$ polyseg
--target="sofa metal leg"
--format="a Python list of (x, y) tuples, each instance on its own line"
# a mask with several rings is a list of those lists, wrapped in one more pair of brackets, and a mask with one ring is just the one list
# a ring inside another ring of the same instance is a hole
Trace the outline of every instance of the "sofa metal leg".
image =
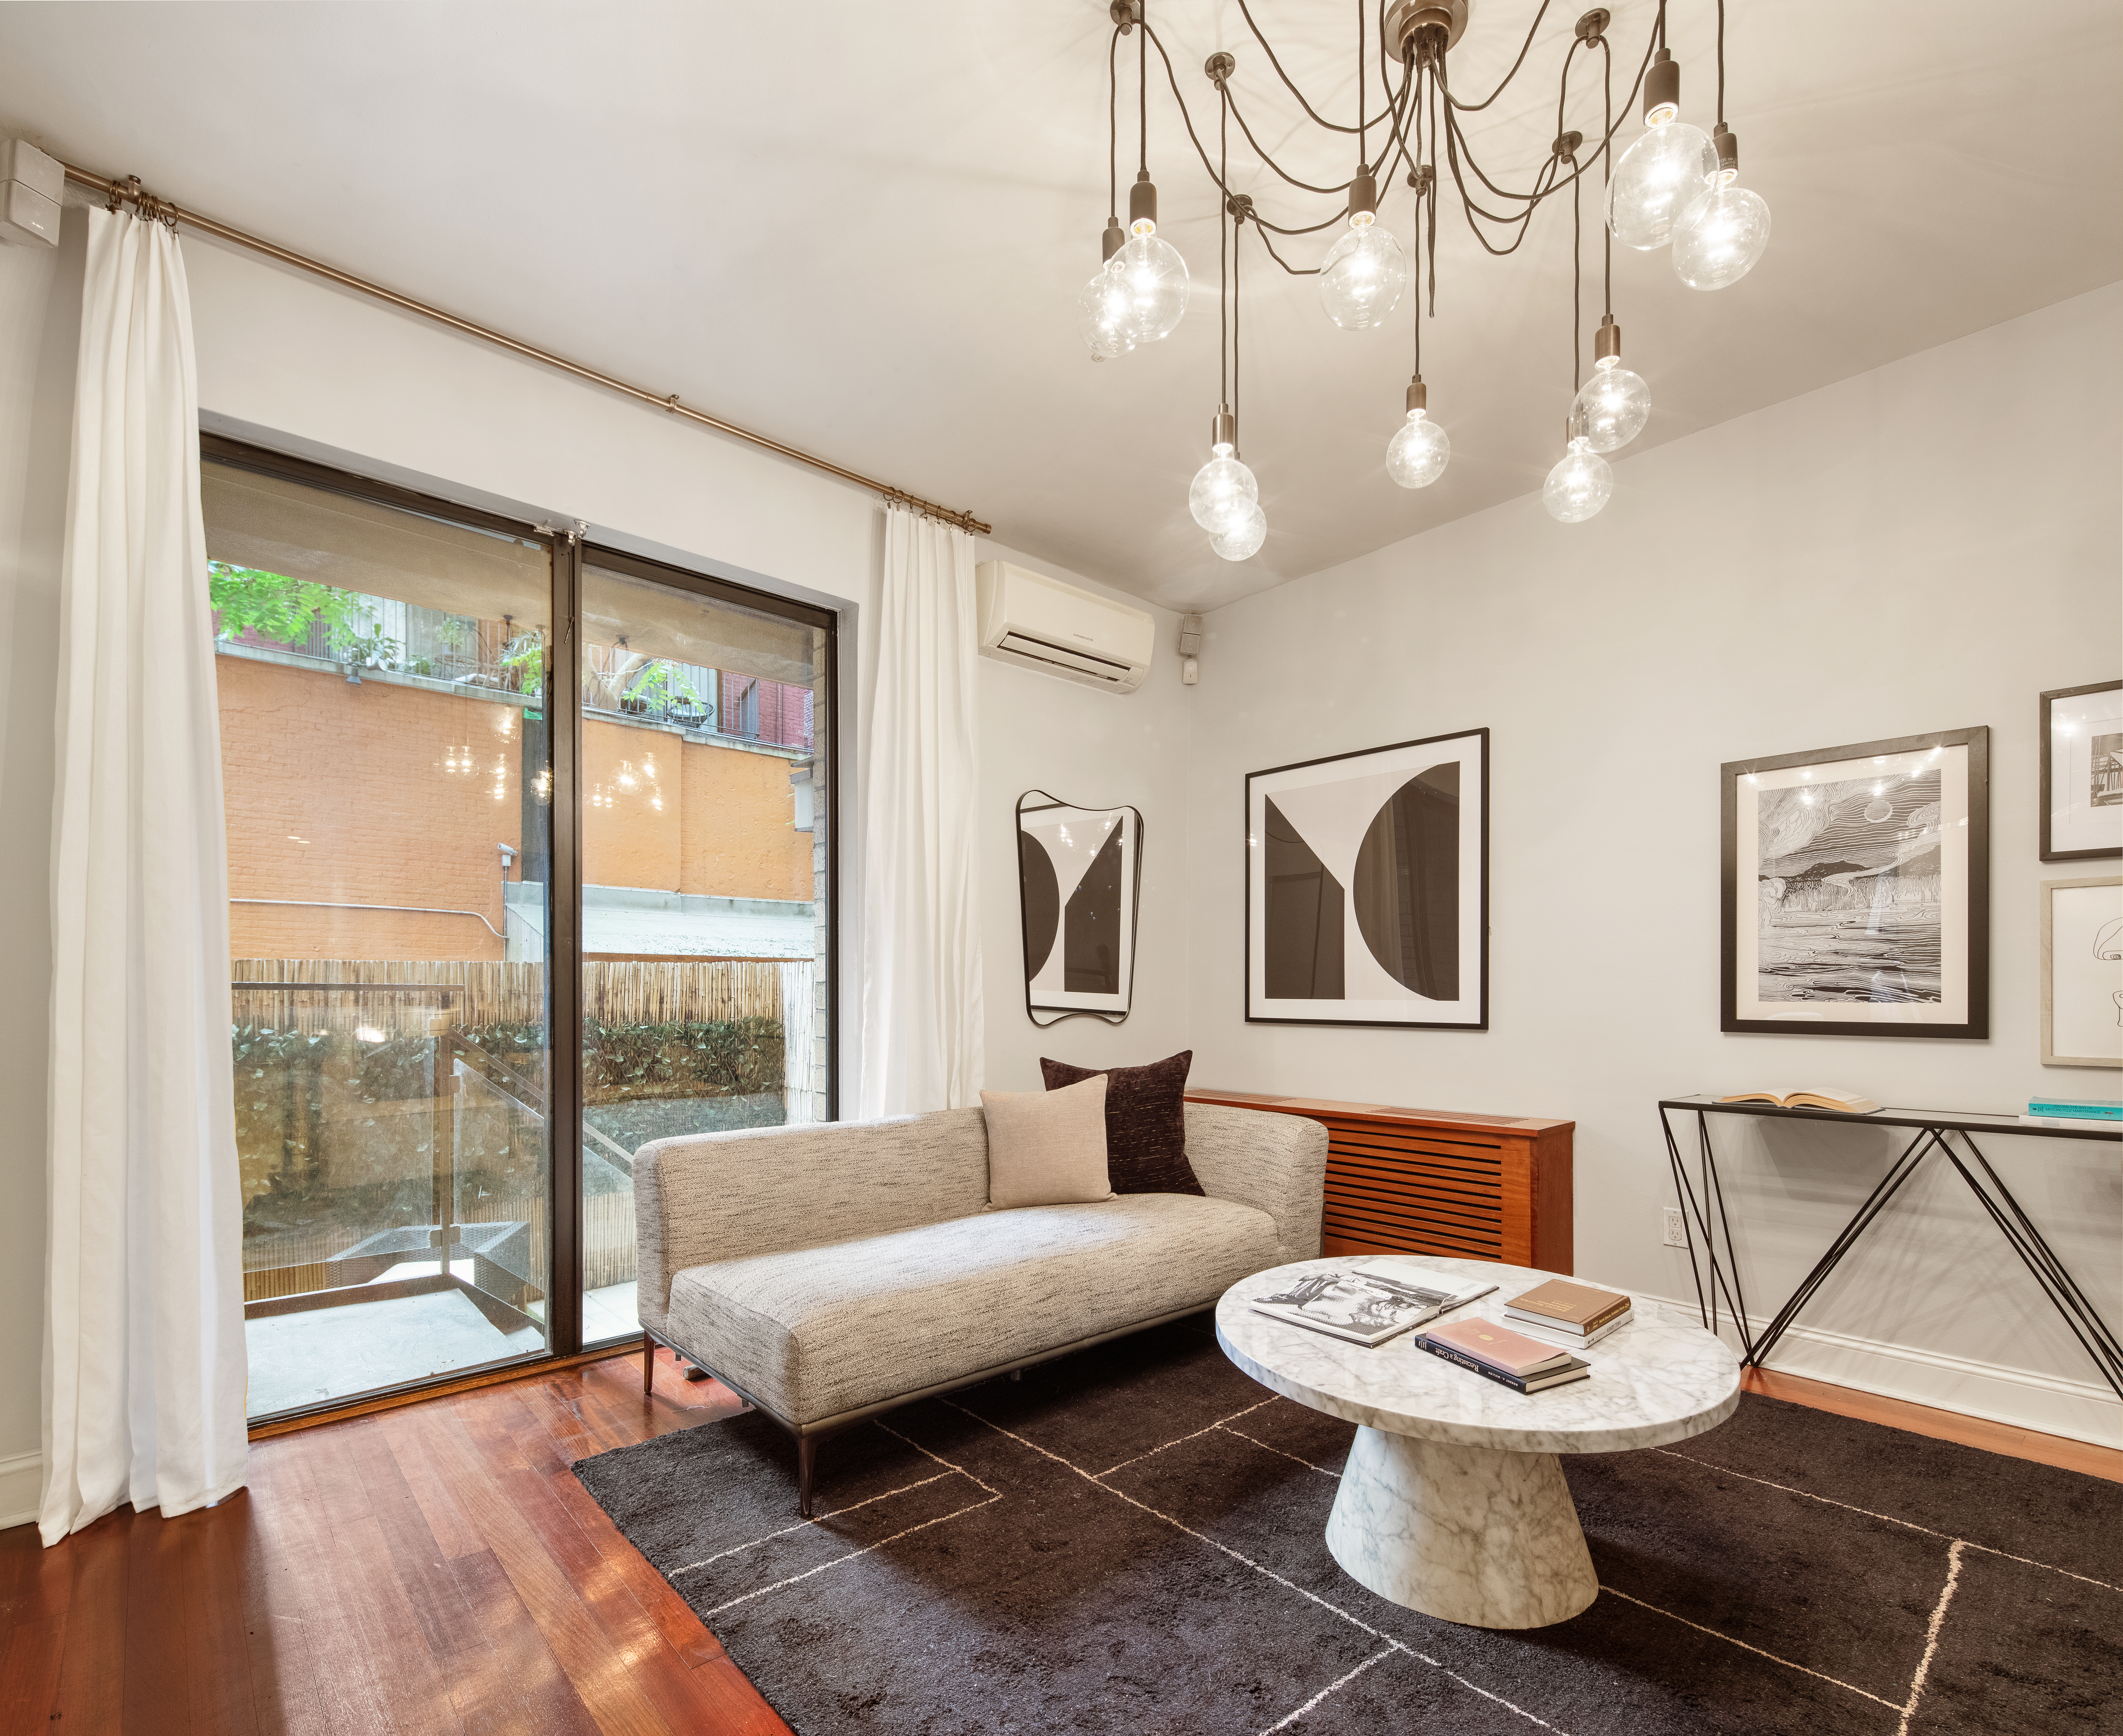
[(807, 1520), (812, 1518), (813, 1502), (812, 1498), (818, 1444), (817, 1436), (799, 1436), (797, 1444), (799, 1461), (799, 1517)]
[(643, 1364), (644, 1393), (648, 1394), (653, 1391), (653, 1375), (655, 1345), (654, 1339), (644, 1335)]

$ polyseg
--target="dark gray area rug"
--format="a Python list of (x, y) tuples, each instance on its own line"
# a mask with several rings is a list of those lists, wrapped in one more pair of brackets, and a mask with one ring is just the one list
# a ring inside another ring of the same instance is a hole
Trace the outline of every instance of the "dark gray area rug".
[(1371, 1736), (1401, 1731), (1460, 1736), (2007, 1736), (2123, 1731), (2123, 1486), (1749, 1395), (1727, 1425), (1671, 1448), (1564, 1459), (1603, 1591), (1584, 1615), (1545, 1630), (1501, 1634), (1442, 1623), (1378, 1598), (1340, 1571), (1321, 1536), (1352, 1429), (1256, 1386), (1221, 1356), (1204, 1316), (888, 1415), (824, 1445), (815, 1522), (797, 1521), (793, 1446), (765, 1419), (748, 1413), (581, 1461), (576, 1472), (622, 1532), (677, 1589), (798, 1733), (1171, 1733), (1171, 1736)]

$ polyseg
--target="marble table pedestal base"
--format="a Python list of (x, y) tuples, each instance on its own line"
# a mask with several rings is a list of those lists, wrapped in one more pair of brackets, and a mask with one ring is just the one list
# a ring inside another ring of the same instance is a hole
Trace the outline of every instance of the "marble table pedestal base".
[(1557, 1456), (1450, 1444), (1359, 1426), (1324, 1535), (1329, 1547), (1344, 1570), (1375, 1593), (1404, 1607), (1453, 1622), (1492, 1629), (1531, 1629), (1568, 1620), (1591, 1605), (1599, 1589), (1577, 1513)]

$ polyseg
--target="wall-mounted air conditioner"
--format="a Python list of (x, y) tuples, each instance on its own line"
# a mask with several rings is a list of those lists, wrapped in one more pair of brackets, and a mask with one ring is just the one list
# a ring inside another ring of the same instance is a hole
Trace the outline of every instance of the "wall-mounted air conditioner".
[(1155, 628), (1151, 615), (1003, 562), (987, 562), (976, 568), (981, 654), (1085, 684), (1120, 692), (1132, 692), (1140, 686), (1151, 665)]

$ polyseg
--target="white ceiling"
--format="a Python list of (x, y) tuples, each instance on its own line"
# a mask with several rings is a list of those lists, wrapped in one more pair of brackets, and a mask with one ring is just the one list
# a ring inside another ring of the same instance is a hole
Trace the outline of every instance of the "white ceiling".
[[(1165, 604), (1209, 608), (1540, 487), (1570, 396), (1570, 211), (1552, 200), (1519, 257), (1484, 258), (1449, 204), (1438, 230), (1438, 321), (1426, 330), (1424, 377), (1455, 452), (1444, 479), (1418, 494), (1395, 489), (1382, 466), (1410, 366), (1406, 306), (1372, 332), (1333, 328), (1309, 280), (1284, 278), (1248, 242), (1243, 444), (1272, 522), (1262, 554), (1235, 566), (1213, 557), (1184, 505), (1217, 394), (1214, 200), (1152, 54), (1151, 160), (1165, 232), (1195, 271), (1193, 306), (1170, 339), (1094, 366), (1074, 333), (1073, 297), (1095, 266), (1105, 214), (1106, 0), (719, 4), (10, 4), (0, 7), (0, 127), (232, 222), (991, 521), (1003, 542)], [(1766, 259), (1742, 283), (1712, 296), (1681, 288), (1664, 255), (1616, 250), (1615, 308), (1658, 408), (1637, 451), (2123, 277), (2123, 216), (2111, 138), (2123, 74), (2123, 5), (2091, 0), (2001, 9), (1995, 0), (1731, 0), (1727, 114), (1775, 222)], [(1150, 0), (1197, 124), (1215, 115), (1202, 59), (1220, 46), (1237, 57), (1234, 89), (1263, 140), (1306, 180), (1345, 179), (1347, 147), (1301, 124), (1231, 0)], [(1551, 7), (1518, 85), (1469, 129), (1493, 177), (1525, 185), (1554, 130), (1554, 74), (1580, 6)], [(1340, 119), (1355, 106), (1352, 7), (1257, 0), (1253, 12), (1315, 105)], [(1452, 63), (1459, 91), (1485, 94), (1517, 49), (1537, 0), (1480, 0)], [(1708, 124), (1713, 0), (1673, 0), (1669, 35), (1684, 68), (1684, 115)], [(1284, 222), (1327, 215), (1234, 149), (1235, 180)], [(1613, 30), (1625, 89), (1647, 37), (1654, 0), (1618, 0)], [(1597, 213), (1586, 199), (1587, 323), (1597, 319)], [(1394, 186), (1384, 216), (1408, 239), (1408, 193)], [(1980, 434), (1984, 385), (1971, 381), (1970, 425)], [(1572, 107), (1571, 123), (1596, 133), (1596, 106)]]

